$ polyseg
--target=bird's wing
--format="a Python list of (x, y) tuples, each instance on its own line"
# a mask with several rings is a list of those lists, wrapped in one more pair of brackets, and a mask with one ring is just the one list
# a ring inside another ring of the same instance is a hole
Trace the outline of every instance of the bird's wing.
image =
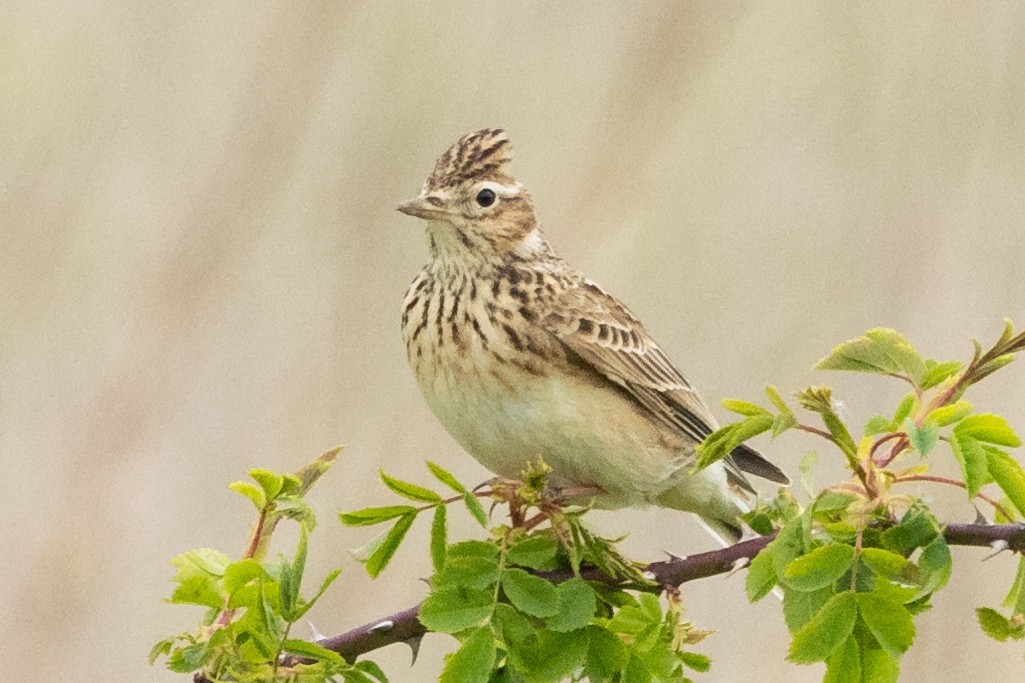
[[(559, 301), (543, 319), (541, 323), (592, 370), (623, 389), (651, 414), (653, 419), (683, 433), (696, 443), (700, 442), (718, 426), (715, 419), (702, 399), (646, 331), (641, 323), (622, 303), (593, 283), (585, 280), (563, 292)], [(782, 483), (789, 481), (783, 473), (748, 448), (743, 455), (749, 460), (756, 459), (767, 466), (754, 473)], [(731, 480), (747, 489), (751, 489), (731, 456), (725, 463)]]

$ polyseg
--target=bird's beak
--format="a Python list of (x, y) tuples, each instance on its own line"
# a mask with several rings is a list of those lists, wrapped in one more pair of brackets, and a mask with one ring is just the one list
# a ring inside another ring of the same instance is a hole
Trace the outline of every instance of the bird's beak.
[(435, 220), (446, 214), (443, 210), (437, 206), (431, 203), (424, 197), (421, 196), (402, 203), (397, 206), (397, 210), (407, 215), (427, 220)]

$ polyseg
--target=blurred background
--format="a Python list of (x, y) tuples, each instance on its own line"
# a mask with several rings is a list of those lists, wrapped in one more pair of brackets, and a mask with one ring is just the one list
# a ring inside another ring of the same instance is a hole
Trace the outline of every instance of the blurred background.
[[(487, 477), (430, 416), (407, 367), (399, 331), (400, 300), (427, 255), (421, 224), (393, 210), (416, 192), (438, 155), (459, 136), (487, 125), (507, 128), (518, 156), (512, 170), (533, 194), (548, 237), (564, 256), (630, 305), (713, 406), (726, 396), (759, 400), (766, 382), (787, 391), (832, 382), (855, 424), (895, 402), (903, 388), (881, 379), (813, 373), (810, 367), (835, 344), (878, 325), (898, 328), (931, 357), (966, 358), (971, 337), (994, 340), (1006, 315), (1025, 325), (1022, 234), (1025, 224), (1025, 7), (1017, 3), (841, 3), (633, 2), (588, 9), (570, 3), (150, 2), (37, 3), (9, 0), (0, 9), (0, 462), (5, 480), (0, 531), (0, 641), (5, 661), (41, 680), (184, 681), (145, 661), (153, 641), (192, 627), (200, 612), (160, 602), (171, 591), (169, 556), (200, 545), (241, 553), (253, 515), (249, 503), (225, 488), (252, 466), (292, 470), (339, 442), (349, 447), (310, 499), (322, 520), (311, 549), (310, 584), (338, 565), (343, 579), (310, 616), (322, 633), (334, 634), (415, 603), (425, 595), (426, 529), (419, 527), (382, 579), (371, 583), (347, 553), (373, 533), (339, 527), (336, 511), (392, 501), (376, 471), (428, 483), (427, 457), (473, 482)], [(903, 665), (906, 680), (1010, 680), (1022, 676), (1021, 647), (988, 641), (975, 626), (974, 606), (998, 604), (1013, 576), (1014, 558), (958, 549), (952, 588), (939, 595)], [(690, 619), (717, 632), (700, 647), (716, 661), (704, 681), (818, 681), (823, 669), (785, 664), (787, 641), (777, 602), (748, 605), (738, 576), (697, 581), (683, 589)], [(684, 514), (649, 510), (594, 516), (602, 532), (630, 534), (628, 549), (642, 560), (714, 547)], [(991, 377), (969, 398), (1025, 431), (1025, 362)], [(431, 634), (414, 669), (402, 644), (373, 654), (395, 681), (433, 680), (453, 640)], [(792, 473), (812, 442), (789, 437), (755, 444)], [(959, 492), (929, 492), (951, 521), (975, 517)], [(835, 456), (822, 454), (820, 485), (838, 476)]]

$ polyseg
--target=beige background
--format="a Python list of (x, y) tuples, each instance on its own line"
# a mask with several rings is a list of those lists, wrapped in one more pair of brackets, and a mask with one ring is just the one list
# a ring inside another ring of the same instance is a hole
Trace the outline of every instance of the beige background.
[[(127, 1), (42, 3), (8, 0), (0, 11), (0, 452), (3, 470), (0, 641), (6, 667), (34, 680), (182, 681), (144, 662), (153, 641), (189, 626), (198, 613), (159, 602), (170, 590), (170, 555), (201, 544), (240, 552), (252, 514), (225, 486), (253, 465), (292, 469), (339, 441), (349, 444), (339, 465), (311, 499), (323, 520), (312, 551), (311, 583), (333, 566), (345, 567), (342, 584), (311, 616), (322, 632), (336, 633), (422, 598), (426, 545), (412, 542), (382, 580), (372, 585), (346, 553), (370, 534), (338, 527), (334, 511), (391, 500), (375, 478), (377, 469), (428, 482), (422, 459), (432, 458), (472, 481), (485, 476), (430, 417), (407, 370), (398, 328), (400, 297), (426, 256), (420, 225), (392, 209), (415, 192), (437, 156), (460, 135), (486, 125), (507, 127), (519, 156), (514, 171), (532, 191), (549, 237), (561, 253), (631, 305), (712, 404), (727, 396), (756, 398), (767, 381), (791, 391), (813, 382), (837, 382), (856, 423), (899, 395), (899, 387), (868, 378), (815, 375), (808, 368), (833, 344), (875, 325), (898, 327), (931, 356), (965, 357), (969, 335), (993, 339), (1005, 314), (1025, 324), (1022, 234), (1025, 221), (1025, 11), (1019, 3), (624, 3), (586, 10), (580, 3), (176, 3)], [(905, 663), (906, 680), (1008, 680), (1022, 677), (1022, 646), (993, 644), (977, 632), (972, 607), (998, 603), (1014, 569), (1009, 556), (979, 565), (979, 551), (959, 551), (955, 589), (940, 595)], [(821, 668), (787, 666), (778, 604), (747, 605), (739, 577), (694, 583), (684, 591), (691, 618), (718, 631), (702, 648), (716, 660), (706, 681), (820, 681)], [(659, 510), (599, 517), (606, 532), (631, 532), (630, 547), (640, 558), (712, 547), (687, 517)], [(1025, 430), (1025, 365), (1015, 365), (983, 386), (974, 399)], [(413, 670), (401, 645), (375, 654), (395, 681), (430, 681), (452, 641), (432, 635)], [(789, 438), (762, 448), (792, 472), (810, 441)], [(972, 518), (958, 495), (937, 494), (952, 519)]]

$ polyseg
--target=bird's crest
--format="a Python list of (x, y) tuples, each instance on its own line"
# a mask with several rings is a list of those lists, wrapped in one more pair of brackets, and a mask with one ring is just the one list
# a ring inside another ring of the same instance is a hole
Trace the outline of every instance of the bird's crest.
[(424, 189), (430, 191), (457, 186), (468, 181), (491, 180), (505, 184), (515, 182), (505, 169), (511, 158), (511, 149), (507, 135), (500, 129), (484, 129), (462, 137), (439, 158), (432, 173), (425, 182)]

